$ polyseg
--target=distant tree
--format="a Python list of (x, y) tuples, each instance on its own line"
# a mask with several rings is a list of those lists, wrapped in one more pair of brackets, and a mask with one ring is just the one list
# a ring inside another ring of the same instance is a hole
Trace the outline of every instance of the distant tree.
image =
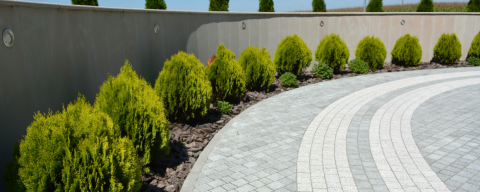
[(367, 12), (384, 12), (383, 7), (383, 1), (381, 0), (370, 0), (370, 1), (366, 9)]
[(210, 0), (209, 11), (228, 11), (229, 5), (229, 0)]
[(162, 9), (166, 10), (167, 9), (166, 2), (165, 4), (164, 0), (146, 0), (145, 8), (148, 9)]
[(325, 0), (313, 0), (312, 3), (312, 11), (315, 12), (326, 12), (326, 5), (324, 1)]
[(98, 6), (98, 1), (96, 0), (71, 0), (72, 4), (75, 5), (83, 5)]
[(421, 0), (421, 1), (418, 6), (416, 12), (434, 12), (434, 5), (432, 0)]
[(466, 11), (469, 12), (480, 12), (480, 0), (470, 0), (467, 6)]
[(274, 8), (274, 4), (273, 0), (260, 0), (259, 8), (259, 12), (275, 12)]

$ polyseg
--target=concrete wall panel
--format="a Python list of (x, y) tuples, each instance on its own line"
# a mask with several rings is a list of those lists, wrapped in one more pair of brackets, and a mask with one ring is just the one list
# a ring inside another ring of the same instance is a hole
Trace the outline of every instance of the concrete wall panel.
[[(110, 65), (109, 50), (108, 43), (109, 45), (107, 29), (105, 17), (103, 12), (89, 12), (88, 16), (90, 21), (90, 27), (89, 25), (90, 33), (90, 38), (84, 40), (88, 43), (87, 49), (93, 50), (90, 53), (92, 57), (93, 67), (93, 74), (96, 78), (95, 81), (95, 85), (97, 85), (97, 89), (96, 92), (99, 92), (99, 88), (108, 77), (108, 73), (112, 73), (112, 68)], [(139, 66), (134, 69), (138, 70)]]
[[(471, 46), (471, 44), (473, 40), (478, 33), (476, 26), (477, 21), (478, 17), (476, 16), (466, 16), (466, 24), (465, 37), (463, 41), (464, 42), (462, 45), (462, 50), (465, 50), (466, 52), (464, 56), (468, 56), (468, 52)], [(464, 47), (466, 48), (463, 48)]]
[(288, 20), (288, 25), (281, 24), (281, 29), (283, 26), (287, 26), (288, 31), (288, 35), (292, 35), (295, 34), (300, 35), (299, 32), (299, 18), (297, 17), (289, 17)]
[(186, 52), (189, 54), (194, 54), (198, 59), (199, 54), (198, 53), (198, 41), (197, 30), (201, 25), (199, 24), (198, 17), (195, 16), (197, 15), (191, 14), (188, 16), (187, 22), (186, 20), (187, 30), (188, 30), (186, 36), (188, 39), (186, 43), (187, 43), (187, 47)]
[[(260, 47), (260, 31), (261, 33), (260, 26), (260, 19), (257, 18), (259, 17), (251, 16), (249, 18), (249, 25), (247, 25), (249, 36), (249, 45)], [(265, 46), (264, 44), (263, 46)]]
[(299, 17), (298, 20), (298, 35), (303, 38), (305, 42), (309, 45), (309, 32), (310, 18), (308, 17)]
[(403, 26), (399, 23), (406, 17), (400, 16), (394, 16), (390, 17), (390, 33), (388, 43), (383, 42), (386, 44), (387, 54), (387, 59), (390, 59), (385, 61), (391, 61), (391, 53), (396, 42), (403, 34), (403, 30), (407, 31), (404, 26)]
[(218, 35), (219, 43), (223, 43), (225, 46), (226, 47), (230, 49), (231, 47), (229, 41), (230, 43), (230, 38), (229, 40), (230, 34), (230, 22), (226, 21), (223, 21), (218, 23)]
[[(207, 37), (208, 35), (208, 53), (207, 51), (208, 58), (215, 54), (216, 56), (216, 51), (221, 42), (220, 43), (219, 34), (219, 22), (218, 24), (219, 19), (219, 15), (209, 15), (208, 20), (208, 21), (212, 22), (207, 24), (208, 32)], [(208, 61), (207, 59), (206, 63)]]
[(332, 17), (329, 17), (328, 20), (328, 24), (326, 25), (330, 25), (328, 27), (328, 34), (335, 33), (335, 34), (339, 34), (340, 17), (336, 16)]
[(422, 35), (418, 36), (420, 44), (421, 44), (422, 48), (422, 61), (429, 61), (433, 58), (432, 52), (433, 48), (431, 47), (432, 43), (433, 27), (433, 17), (431, 16), (424, 16), (423, 20), (422, 31)]
[(240, 35), (240, 30), (244, 30), (241, 27), (242, 23), (238, 21), (240, 17), (236, 16), (235, 17), (231, 17), (232, 22), (229, 22), (228, 29), (225, 33), (229, 33), (229, 40), (230, 44), (229, 48), (233, 53), (234, 51), (237, 61), (239, 58), (240, 54), (242, 50), (240, 50), (240, 45), (239, 41)]
[[(269, 27), (268, 23), (269, 19), (265, 17), (260, 17), (260, 19), (258, 19), (259, 25), (259, 37), (258, 46), (261, 47), (265, 47), (269, 50), (271, 57), (274, 53), (274, 49), (271, 49), (271, 48), (268, 43), (269, 41)], [(251, 33), (254, 34), (256, 33)], [(254, 40), (253, 38), (252, 41)]]
[[(433, 20), (433, 25), (436, 30), (433, 31), (431, 39), (431, 43), (430, 50), (428, 50), (426, 51), (430, 51), (431, 59), (429, 60), (433, 59), (434, 53), (434, 48), (438, 40), (445, 31), (444, 32), (445, 26), (445, 17), (447, 16), (438, 16), (437, 18)], [(423, 49), (424, 52), (426, 49)]]
[(467, 16), (456, 16), (455, 19), (455, 23), (454, 32), (457, 36), (460, 42), (464, 42), (465, 43), (461, 43), (462, 49), (462, 55), (461, 60), (465, 60), (468, 53), (467, 47), (469, 47), (468, 43), (464, 40), (466, 40), (465, 34), (466, 35), (467, 21)]
[[(252, 25), (253, 21), (249, 20), (248, 14), (247, 17), (242, 17), (240, 21), (238, 21), (239, 28), (238, 26), (239, 32), (239, 53), (240, 55), (242, 51), (249, 46), (250, 46), (250, 30), (252, 30)], [(243, 21), (245, 23), (246, 27), (245, 29), (242, 29), (242, 25)], [(257, 26), (257, 31), (258, 29), (258, 24)]]
[[(390, 32), (391, 34), (390, 27), (388, 20), (389, 20), (388, 17), (384, 16), (379, 16), (379, 20), (380, 24), (378, 27), (379, 27), (379, 30), (376, 30), (380, 32), (378, 35), (378, 36), (384, 44), (385, 44), (386, 48), (390, 46), (389, 37)], [(387, 50), (387, 54), (386, 61), (391, 61), (391, 50)]]
[(448, 15), (450, 16), (445, 16), (444, 31), (446, 33), (453, 33), (455, 32), (455, 28), (456, 24), (455, 25), (456, 20), (456, 16), (452, 15)]
[[(110, 74), (114, 76), (118, 75), (120, 73), (120, 69), (124, 63), (127, 58), (125, 48), (125, 44), (123, 36), (122, 27), (123, 14), (119, 12), (106, 12), (102, 15), (106, 18), (104, 23), (106, 32), (109, 34), (107, 35), (108, 41), (108, 47), (110, 66)], [(75, 61), (72, 62), (75, 63)]]
[[(268, 39), (268, 43), (267, 48), (270, 52), (271, 57), (274, 58), (275, 51), (280, 41), (279, 39), (280, 39), (279, 35), (282, 34), (278, 29), (279, 29), (279, 24), (281, 21), (282, 20), (286, 20), (283, 18), (269, 18), (267, 23), (268, 25), (267, 26), (268, 28), (266, 38)], [(284, 35), (285, 36), (281, 36), (282, 40), (286, 35), (286, 31)], [(281, 23), (285, 23), (285, 21)]]
[(197, 29), (198, 54), (197, 56), (204, 65), (206, 66), (208, 62), (208, 59), (214, 54), (210, 55), (209, 54), (208, 50), (209, 40), (208, 31), (209, 31), (207, 22), (208, 20), (208, 15), (196, 15), (196, 19), (201, 26)]
[[(166, 60), (164, 42), (165, 41), (162, 34), (165, 32), (161, 29), (166, 27), (165, 26), (161, 21), (162, 14), (150, 14), (149, 17), (150, 17), (151, 29), (150, 41), (151, 54), (152, 69), (155, 76), (156, 77), (158, 77), (159, 72), (162, 70), (164, 63)], [(157, 34), (154, 33), (154, 28), (155, 24), (159, 26), (160, 28)], [(191, 47), (192, 46), (196, 46), (197, 45), (193, 42), (192, 43), (190, 37), (187, 42), (191, 42)], [(120, 46), (116, 45), (117, 49), (121, 48), (121, 44)], [(191, 49), (189, 51), (187, 47), (187, 53), (190, 53)], [(197, 48), (195, 47), (192, 49), (197, 50)], [(120, 61), (116, 61), (117, 63), (121, 63)], [(195, 35), (195, 39), (194, 41), (196, 41), (196, 37)], [(111, 66), (114, 66), (113, 62)]]
[(360, 19), (359, 17), (352, 17), (350, 21), (350, 23), (347, 27), (347, 30), (351, 31), (348, 35), (348, 37), (342, 38), (345, 42), (347, 45), (349, 49), (350, 55), (349, 61), (356, 58), (355, 55), (355, 51), (359, 41), (360, 41), (360, 35), (359, 31)]
[(308, 20), (308, 26), (305, 28), (308, 29), (308, 41), (306, 42), (308, 46), (312, 52), (312, 63), (307, 69), (307, 70), (311, 70), (313, 68), (313, 64), (318, 62), (315, 61), (315, 52), (319, 43), (321, 38), (322, 38), (319, 34), (320, 27), (319, 22), (320, 24), (320, 18), (318, 17), (312, 17), (310, 18), (303, 18), (304, 20)]

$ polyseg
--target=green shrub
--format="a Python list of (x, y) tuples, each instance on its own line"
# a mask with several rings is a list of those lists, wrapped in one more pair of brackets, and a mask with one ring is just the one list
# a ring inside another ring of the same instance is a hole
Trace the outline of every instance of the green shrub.
[(368, 64), (364, 61), (359, 59), (355, 59), (350, 61), (349, 66), (350, 70), (355, 73), (366, 74), (368, 73), (370, 68)]
[(228, 49), (222, 44), (220, 44), (217, 49), (217, 56), (216, 58), (207, 69), (207, 74), (212, 86), (214, 100), (229, 101), (233, 101), (238, 98), (244, 95), (246, 84), (245, 86), (246, 79), (245, 74), (240, 64), (236, 61), (234, 53)]
[(314, 68), (313, 66), (312, 71), (314, 73), (315, 77), (318, 77), (322, 79), (328, 79), (332, 77), (333, 75), (333, 69), (328, 66), (327, 64), (322, 61), (318, 62), (320, 63), (314, 64)]
[(146, 9), (162, 9), (166, 10), (167, 9), (166, 2), (165, 4), (164, 0), (146, 0), (146, 4), (145, 5)]
[(331, 34), (324, 37), (320, 42), (315, 53), (315, 58), (317, 62), (321, 62), (321, 61), (325, 62), (329, 66), (336, 71), (340, 71), (344, 69), (345, 65), (348, 61), (349, 57), (349, 50), (345, 42), (341, 39), (339, 35), (335, 34)]
[(71, 0), (73, 6), (74, 5), (83, 5), (98, 6), (98, 1), (96, 0)]
[(20, 142), (18, 142), (14, 145), (13, 152), (13, 158), (12, 162), (8, 163), (4, 171), (4, 179), (7, 185), (7, 191), (10, 192), (22, 192), (26, 191), (25, 185), (23, 183), (20, 178), (19, 173), (20, 164), (19, 164), (18, 160), (20, 157)]
[(232, 112), (231, 105), (228, 103), (230, 102), (218, 101), (216, 104), (217, 107), (219, 112), (223, 115), (228, 114)]
[(470, 0), (467, 5), (466, 10), (468, 12), (480, 12), (480, 0)]
[(241, 55), (238, 61), (242, 67), (245, 73), (246, 77), (246, 85), (248, 89), (252, 89), (263, 90), (268, 89), (273, 82), (275, 78), (275, 65), (271, 59), (270, 55), (268, 51), (265, 47), (261, 49), (257, 47), (250, 46), (242, 51)]
[(432, 0), (421, 0), (421, 1), (418, 5), (416, 11), (417, 12), (434, 12), (434, 5)]
[(20, 143), (20, 154), (18, 160), (20, 166), (19, 175), (28, 191), (138, 191), (141, 186), (141, 174), (138, 157), (137, 157), (131, 140), (120, 136), (120, 129), (115, 125), (107, 114), (96, 110), (86, 102), (85, 97), (79, 96), (76, 102), (67, 106), (62, 112), (44, 114), (38, 113), (34, 116), (34, 121), (27, 129), (27, 134)]
[(229, 0), (210, 0), (209, 9), (209, 11), (228, 11), (229, 7)]
[(371, 36), (367, 36), (362, 40), (361, 40), (357, 46), (356, 53), (355, 51), (356, 58), (364, 61), (368, 63), (372, 71), (376, 71), (376, 69), (384, 68), (383, 67), (387, 52), (383, 43), (379, 38), (375, 38), (374, 36), (370, 37)]
[(416, 36), (411, 36), (410, 34), (406, 34), (397, 40), (391, 54), (392, 54), (392, 59), (394, 63), (400, 63), (405, 65), (406, 66), (416, 66), (420, 63), (422, 56), (422, 49), (418, 39)]
[(480, 58), (480, 31), (475, 37), (472, 42), (471, 45), (471, 46), (468, 52), (468, 56), (471, 57), (475, 57)]
[(115, 77), (109, 76), (107, 81), (100, 87), (100, 91), (97, 95), (95, 105), (97, 109), (109, 115), (115, 124), (119, 126), (123, 137), (127, 137), (131, 139), (140, 158), (143, 169), (146, 173), (150, 171), (146, 165), (150, 163), (152, 151), (162, 153), (167, 156), (170, 150), (169, 141), (169, 131), (168, 122), (166, 118), (162, 101), (155, 92), (155, 91), (143, 78), (139, 78), (134, 70), (128, 60), (122, 68), (120, 73)]
[(366, 8), (366, 12), (384, 12), (383, 7), (383, 0), (370, 0)]
[(275, 12), (274, 8), (274, 4), (273, 0), (260, 0), (259, 8), (259, 12)]
[(179, 53), (172, 56), (170, 61), (167, 59), (156, 81), (155, 87), (155, 91), (162, 101), (166, 111), (165, 111), (170, 120), (179, 120), (184, 122), (194, 118), (201, 118), (205, 116), (210, 106), (210, 102), (212, 95), (212, 88), (205, 71), (202, 63), (192, 54), (189, 55), (181, 50)]
[(478, 66), (480, 66), (480, 59), (476, 57), (471, 57), (467, 59), (469, 65)]
[(282, 75), (281, 75), (279, 79), (280, 79), (281, 83), (286, 87), (297, 87), (298, 85), (297, 77), (293, 73), (287, 72)]
[(281, 41), (278, 46), (276, 50), (274, 58), (274, 62), (276, 66), (276, 71), (280, 74), (287, 73), (285, 72), (290, 72), (295, 74), (299, 74), (303, 72), (311, 64), (312, 58), (311, 56), (312, 54), (310, 50), (304, 41), (298, 36), (295, 34), (292, 36), (288, 36)]
[(444, 33), (439, 39), (436, 44), (434, 48), (434, 59), (442, 63), (454, 63), (458, 61), (461, 57), (462, 55), (461, 44), (457, 37), (454, 33), (450, 34), (446, 34)]
[(325, 0), (313, 0), (312, 3), (312, 12), (326, 12), (326, 5), (324, 1)]

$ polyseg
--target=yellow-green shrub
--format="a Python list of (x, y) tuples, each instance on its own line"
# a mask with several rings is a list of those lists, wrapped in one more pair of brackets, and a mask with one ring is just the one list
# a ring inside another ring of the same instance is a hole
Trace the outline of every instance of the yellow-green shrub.
[(345, 42), (341, 39), (339, 35), (331, 33), (333, 34), (325, 36), (320, 42), (315, 53), (315, 58), (317, 62), (324, 62), (331, 68), (335, 71), (340, 71), (344, 69), (347, 62), (348, 64), (349, 54), (349, 50)]
[(138, 77), (128, 60), (121, 69), (120, 74), (116, 77), (109, 76), (107, 82), (106, 80), (100, 88), (100, 92), (97, 95), (95, 105), (97, 109), (109, 115), (115, 124), (119, 126), (121, 131), (121, 135), (131, 139), (140, 158), (144, 171), (149, 172), (149, 168), (145, 166), (150, 163), (150, 160), (152, 151), (159, 151), (168, 156), (170, 150), (169, 141), (169, 131), (168, 122), (165, 115), (163, 104), (153, 88), (142, 78)]
[(387, 52), (383, 43), (379, 38), (375, 38), (374, 36), (370, 37), (371, 36), (367, 36), (362, 40), (361, 40), (357, 46), (356, 53), (355, 51), (356, 58), (364, 61), (368, 63), (370, 67), (371, 70), (374, 71), (377, 69), (383, 68)]
[(213, 63), (207, 68), (207, 75), (211, 83), (213, 91), (213, 96), (215, 100), (228, 101), (232, 101), (244, 95), (246, 78), (242, 68), (235, 58), (235, 54), (224, 46), (223, 44), (220, 44), (217, 49), (217, 56)]
[(274, 58), (274, 62), (276, 66), (276, 70), (280, 75), (287, 72), (290, 72), (294, 74), (299, 74), (303, 72), (311, 63), (312, 59), (312, 54), (310, 50), (306, 44), (301, 38), (295, 34), (292, 36), (288, 36), (281, 41), (278, 46), (276, 50)]
[(240, 57), (238, 61), (242, 67), (245, 73), (246, 77), (246, 85), (248, 89), (256, 89), (263, 90), (267, 89), (273, 82), (275, 78), (275, 65), (271, 59), (268, 51), (265, 47), (261, 49), (257, 47), (250, 46), (243, 50)]
[(401, 64), (405, 64), (405, 66), (416, 66), (420, 63), (422, 56), (422, 49), (418, 39), (416, 36), (411, 36), (410, 34), (406, 34), (397, 40), (395, 45), (392, 51), (392, 60)]
[(480, 31), (475, 37), (472, 42), (471, 45), (470, 50), (469, 48), (468, 55), (469, 57), (473, 57), (480, 58)]
[(460, 59), (462, 55), (461, 50), (461, 44), (457, 37), (454, 33), (450, 34), (446, 34), (444, 33), (439, 39), (436, 44), (434, 48), (434, 59), (442, 63), (454, 63)]
[(184, 122), (190, 119), (197, 118), (201, 118), (205, 116), (210, 106), (210, 102), (212, 95), (212, 88), (205, 71), (202, 63), (192, 54), (188, 54), (182, 51), (172, 56), (171, 60), (167, 60), (164, 64), (163, 68), (156, 81), (155, 88), (156, 93), (161, 99), (165, 107), (167, 116), (172, 120), (179, 120)]

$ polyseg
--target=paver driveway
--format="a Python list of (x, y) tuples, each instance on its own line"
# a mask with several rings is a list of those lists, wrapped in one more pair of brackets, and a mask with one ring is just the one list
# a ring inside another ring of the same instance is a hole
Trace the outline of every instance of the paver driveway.
[(480, 187), (480, 68), (467, 68), (445, 69), (390, 73), (360, 76), (319, 83), (283, 93), (263, 101), (251, 107), (232, 120), (215, 137), (201, 155), (184, 184), (181, 191), (442, 191), (478, 191)]

